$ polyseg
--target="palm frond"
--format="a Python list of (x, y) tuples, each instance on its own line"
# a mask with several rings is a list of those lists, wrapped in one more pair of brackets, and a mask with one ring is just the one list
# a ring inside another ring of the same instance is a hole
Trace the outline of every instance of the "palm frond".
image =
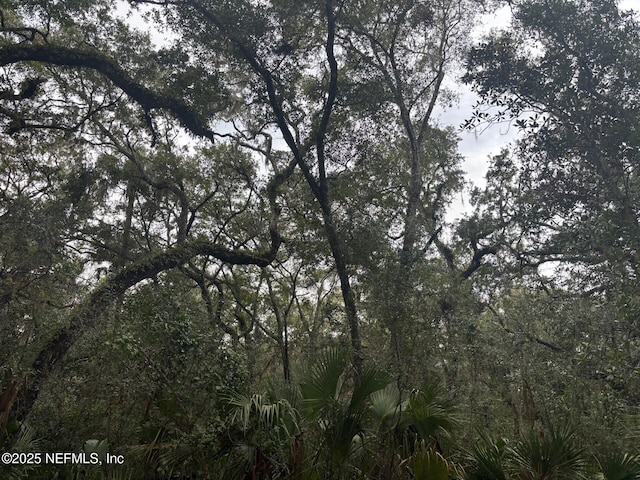
[(397, 422), (399, 418), (400, 408), (400, 393), (398, 389), (395, 385), (388, 385), (386, 388), (377, 390), (370, 395), (370, 411), (373, 418), (381, 426), (393, 427)]
[(478, 442), (467, 456), (469, 464), (465, 472), (465, 478), (468, 480), (507, 480), (507, 474), (505, 468), (507, 453), (506, 442), (501, 439), (495, 441), (485, 435), (481, 434), (481, 440)]
[(334, 407), (339, 398), (343, 383), (348, 363), (344, 354), (335, 349), (329, 349), (323, 353), (321, 359), (313, 364), (303, 380), (300, 386), (303, 398), (303, 403), (312, 415), (317, 415)]
[[(42, 450), (41, 445), (41, 439), (37, 437), (37, 433), (35, 429), (26, 423), (22, 423), (12, 448), (12, 452), (21, 453), (35, 452)], [(0, 464), (0, 476), (9, 480), (29, 478), (31, 473), (37, 469), (39, 465), (6, 465)]]
[(405, 462), (412, 474), (412, 478), (416, 480), (449, 480), (451, 476), (456, 474), (457, 469), (455, 465), (447, 460), (438, 452), (433, 448), (427, 446), (423, 439), (416, 446), (414, 454)]
[(556, 478), (581, 480), (587, 478), (585, 454), (584, 450), (575, 444), (573, 430), (566, 426), (559, 430), (551, 430), (548, 435), (541, 432), (539, 434), (533, 433), (519, 441), (511, 451), (511, 456), (518, 473), (518, 478), (525, 480), (538, 480)]
[(447, 399), (447, 395), (442, 385), (436, 382), (431, 382), (419, 390), (412, 391), (405, 407), (407, 414), (408, 422), (418, 434), (420, 438), (427, 440), (431, 438), (436, 438), (440, 435), (449, 435), (452, 429), (458, 424), (453, 403)]
[(36, 451), (40, 448), (41, 444), (41, 439), (37, 437), (37, 433), (35, 429), (29, 425), (25, 423), (23, 423), (20, 428), (20, 431), (16, 440), (13, 446), (12, 451), (17, 452), (31, 452)]
[(349, 404), (349, 410), (352, 412), (364, 410), (365, 404), (373, 393), (381, 391), (391, 383), (392, 377), (382, 371), (372, 368), (366, 368), (357, 378)]
[(265, 395), (261, 394), (254, 394), (249, 396), (237, 393), (229, 396), (228, 403), (232, 410), (230, 418), (230, 424), (237, 423), (242, 425), (243, 430), (247, 430), (253, 423), (257, 428), (264, 429), (272, 428), (276, 425), (282, 423), (285, 419), (289, 420), (297, 418), (297, 412), (289, 403), (286, 399), (279, 399), (274, 401)]
[(615, 452), (615, 453), (608, 455), (603, 460), (597, 459), (599, 468), (603, 476), (604, 480), (640, 480), (640, 457), (634, 455), (624, 454), (620, 452)]

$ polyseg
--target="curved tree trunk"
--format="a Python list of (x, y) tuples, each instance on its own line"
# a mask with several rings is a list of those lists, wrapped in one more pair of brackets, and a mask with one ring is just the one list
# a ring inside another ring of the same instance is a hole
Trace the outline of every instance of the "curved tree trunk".
[[(0, 396), (4, 410), (0, 411), (7, 419), (17, 391), (20, 410), (13, 415), (19, 420), (24, 419), (31, 410), (51, 373), (73, 345), (85, 331), (95, 326), (103, 312), (116, 300), (129, 289), (143, 280), (151, 278), (164, 271), (179, 267), (194, 257), (202, 255), (210, 256), (226, 263), (241, 265), (255, 265), (261, 267), (268, 265), (275, 258), (280, 242), (275, 236), (269, 252), (255, 253), (244, 251), (232, 251), (203, 240), (189, 241), (128, 265), (118, 273), (104, 280), (80, 303), (73, 310), (68, 326), (59, 331), (42, 349), (32, 364), (34, 375), (27, 384), (20, 387), (12, 381)], [(2, 425), (6, 427), (6, 418)]]

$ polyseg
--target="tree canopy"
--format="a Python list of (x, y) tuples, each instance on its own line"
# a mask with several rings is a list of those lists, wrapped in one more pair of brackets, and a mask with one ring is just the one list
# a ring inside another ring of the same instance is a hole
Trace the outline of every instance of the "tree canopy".
[[(473, 0), (256, 1), (174, 0), (85, 1), (2, 0), (0, 10), (0, 443), (10, 452), (78, 451), (127, 455), (127, 465), (0, 465), (0, 476), (15, 478), (258, 478), (592, 478), (638, 478), (639, 314), (638, 100), (640, 29), (636, 13), (622, 11), (614, 0), (511, 0), (512, 23), (474, 43), (470, 34), (484, 12), (491, 14), (502, 3)], [(477, 92), (479, 101), (466, 127), (508, 122), (520, 132), (518, 139), (491, 158), (484, 189), (467, 185), (456, 126), (443, 125), (436, 112), (455, 102), (461, 79)], [(470, 189), (474, 210), (452, 221), (449, 204)]]

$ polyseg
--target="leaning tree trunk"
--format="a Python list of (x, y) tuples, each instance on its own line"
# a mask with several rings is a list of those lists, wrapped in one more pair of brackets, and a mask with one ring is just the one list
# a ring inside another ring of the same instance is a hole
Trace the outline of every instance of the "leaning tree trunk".
[[(275, 257), (280, 241), (276, 234), (272, 231), (272, 244), (269, 251), (261, 253), (254, 253), (246, 251), (232, 251), (212, 244), (204, 240), (193, 240), (160, 252), (124, 267), (120, 272), (107, 278), (74, 308), (68, 326), (59, 331), (42, 349), (32, 364), (33, 375), (29, 380), (28, 384), (11, 382), (0, 395), (2, 402), (2, 422), (0, 426), (6, 426), (10, 413), (11, 407), (17, 403), (20, 409), (12, 415), (20, 421), (26, 417), (33, 407), (49, 376), (76, 341), (88, 330), (94, 327), (103, 313), (109, 306), (129, 289), (143, 280), (154, 277), (161, 272), (181, 266), (192, 258), (201, 255), (211, 256), (223, 262), (239, 265), (254, 265), (263, 267), (269, 264)], [(6, 432), (2, 429), (0, 437)]]

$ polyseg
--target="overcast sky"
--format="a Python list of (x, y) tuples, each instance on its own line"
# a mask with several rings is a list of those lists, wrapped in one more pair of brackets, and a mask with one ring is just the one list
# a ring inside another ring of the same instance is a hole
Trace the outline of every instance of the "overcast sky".
[[(437, 113), (437, 121), (443, 126), (447, 125), (456, 128), (460, 138), (459, 151), (465, 159), (463, 165), (466, 178), (470, 183), (480, 186), (484, 185), (484, 178), (487, 171), (489, 157), (496, 154), (505, 146), (515, 138), (516, 130), (507, 123), (489, 126), (475, 131), (464, 130), (459, 127), (471, 116), (474, 104), (478, 101), (478, 97), (466, 86), (452, 80), (456, 83), (452, 87), (458, 94), (458, 102), (448, 109), (440, 108)], [(472, 34), (472, 41), (479, 41), (483, 35), (494, 29), (507, 27), (510, 21), (511, 13), (509, 7), (505, 6), (492, 14), (483, 16)], [(461, 216), (470, 209), (466, 192), (461, 192), (454, 201), (449, 210), (448, 219), (452, 220)]]

